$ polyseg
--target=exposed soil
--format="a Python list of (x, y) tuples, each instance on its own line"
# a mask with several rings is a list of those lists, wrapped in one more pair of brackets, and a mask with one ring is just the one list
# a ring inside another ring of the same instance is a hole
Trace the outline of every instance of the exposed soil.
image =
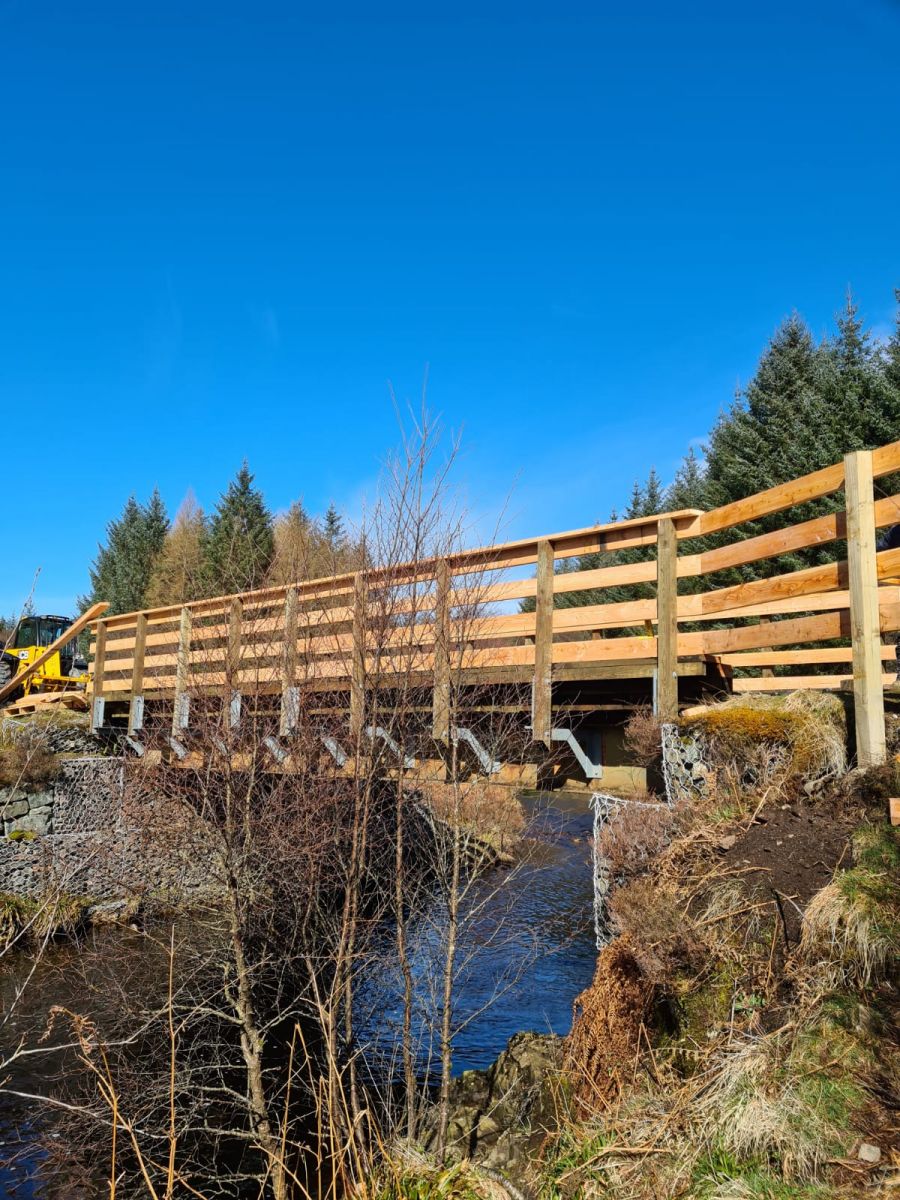
[(788, 804), (762, 810), (744, 833), (738, 833), (736, 842), (722, 853), (723, 861), (739, 877), (744, 876), (751, 893), (772, 895), (781, 901), (779, 907), (789, 943), (793, 945), (799, 940), (801, 913), (813, 895), (830, 881), (838, 865), (848, 860), (850, 835), (859, 822), (859, 817), (824, 799), (820, 801)]

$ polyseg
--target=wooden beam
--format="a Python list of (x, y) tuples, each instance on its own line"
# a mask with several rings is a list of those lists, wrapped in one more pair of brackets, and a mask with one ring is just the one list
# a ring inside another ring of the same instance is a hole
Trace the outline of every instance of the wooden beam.
[(0, 703), (33, 675), (57, 652), (109, 608), (106, 602), (93, 605), (80, 617), (70, 625), (66, 631), (41, 653), (26, 667), (0, 688)]
[(537, 578), (535, 620), (534, 671), (532, 686), (532, 740), (543, 742), (549, 748), (551, 744), (552, 711), (553, 595), (554, 552), (552, 542), (543, 539), (537, 546)]
[(236, 689), (236, 683), (242, 656), (242, 632), (243, 606), (241, 600), (236, 597), (230, 601), (227, 629), (227, 646), (225, 670), (226, 677), (225, 690), (225, 700), (230, 703), (232, 690)]
[(858, 764), (863, 768), (884, 763), (886, 756), (886, 747), (882, 675), (873, 481), (873, 460), (871, 451), (856, 451), (845, 456), (847, 533), (855, 722)]
[[(687, 529), (679, 530), (680, 536), (692, 537), (719, 531), (838, 491), (844, 483), (845, 463), (838, 463), (702, 514)], [(900, 469), (900, 441), (879, 448), (873, 455), (873, 469), (875, 477), (888, 474)]]
[[(819, 664), (840, 664), (852, 662), (852, 647), (846, 647), (791, 649), (726, 653), (719, 656), (720, 660), (736, 668), (747, 667), (760, 667), (769, 668), (779, 666)], [(882, 661), (893, 662), (895, 658), (895, 647), (891, 645), (882, 645), (879, 650)], [(762, 673), (763, 679), (772, 677), (771, 669), (767, 675), (765, 669)]]
[(675, 528), (670, 519), (663, 519), (659, 524), (657, 551), (657, 665), (656, 714), (660, 720), (667, 722), (677, 719), (678, 709), (677, 642), (678, 638), (677, 605), (677, 541)]
[(450, 597), (451, 577), (448, 565), (443, 559), (437, 566), (436, 573), (434, 668), (432, 707), (432, 736), (441, 743), (449, 744), (451, 719), (451, 680), (449, 647), (450, 625)]
[[(742, 678), (733, 680), (733, 689), (736, 694), (751, 693), (780, 693), (798, 690), (843, 691), (852, 684), (852, 675), (814, 675), (810, 676), (790, 675), (782, 675), (771, 679), (762, 677)], [(896, 677), (892, 674), (885, 674), (881, 676), (883, 687), (889, 686)]]
[(106, 690), (106, 680), (103, 675), (106, 670), (107, 642), (107, 623), (102, 620), (98, 620), (94, 650), (94, 662), (91, 673), (91, 730), (98, 730), (103, 724), (103, 716), (104, 690)]

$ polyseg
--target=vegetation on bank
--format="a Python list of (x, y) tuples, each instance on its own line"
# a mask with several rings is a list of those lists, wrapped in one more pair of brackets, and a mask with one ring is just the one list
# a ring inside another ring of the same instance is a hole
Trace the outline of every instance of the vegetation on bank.
[(47, 787), (59, 776), (60, 764), (58, 756), (51, 750), (44, 735), (45, 722), (31, 721), (14, 726), (10, 723), (0, 726), (0, 789), (11, 789), (22, 787)]
[[(897, 764), (870, 772), (835, 770), (842, 715), (828, 698), (790, 697), (780, 701), (735, 701), (690, 715), (682, 731), (702, 737), (714, 784), (704, 797), (649, 818), (630, 809), (602, 831), (600, 847), (616, 878), (609, 905), (615, 935), (599, 956), (594, 983), (579, 997), (561, 1076), (553, 1080), (557, 1116), (519, 1188), (545, 1200), (739, 1200), (847, 1200), (889, 1182), (896, 1169), (896, 1081), (900, 1076), (900, 1054), (896, 1042), (896, 968), (900, 937), (900, 832), (885, 821), (884, 795), (900, 790)], [(378, 1197), (497, 1195), (475, 1163), (450, 1174), (435, 1166), (384, 1176)], [(648, 740), (646, 714), (636, 736)]]

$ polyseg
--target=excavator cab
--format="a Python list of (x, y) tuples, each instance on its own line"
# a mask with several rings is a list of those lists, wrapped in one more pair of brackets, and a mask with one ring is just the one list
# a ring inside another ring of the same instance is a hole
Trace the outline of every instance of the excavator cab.
[[(20, 619), (5, 647), (0, 647), (0, 686), (6, 683), (41, 655), (65, 634), (73, 623), (73, 618), (52, 615), (29, 615)], [(24, 687), (26, 693), (35, 690), (54, 690), (85, 683), (88, 663), (78, 653), (77, 638), (73, 638), (53, 653), (27, 681)]]

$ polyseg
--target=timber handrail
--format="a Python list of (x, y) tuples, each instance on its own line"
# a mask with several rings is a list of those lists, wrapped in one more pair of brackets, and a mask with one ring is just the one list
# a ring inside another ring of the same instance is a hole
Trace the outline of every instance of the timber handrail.
[[(304, 683), (349, 691), (353, 727), (360, 726), (364, 689), (408, 671), (433, 682), (434, 727), (446, 737), (448, 675), (507, 672), (511, 680), (531, 671), (533, 737), (549, 744), (553, 682), (573, 672), (625, 670), (628, 663), (665, 673), (656, 698), (669, 714), (677, 703), (677, 679), (685, 660), (720, 656), (724, 666), (738, 671), (848, 663), (847, 647), (802, 649), (810, 644), (849, 639), (878, 643), (848, 675), (736, 679), (747, 690), (779, 690), (794, 677), (798, 686), (840, 685), (862, 674), (881, 688), (881, 664), (891, 657), (878, 636), (900, 628), (900, 550), (875, 551), (875, 530), (900, 522), (900, 494), (874, 498), (874, 479), (900, 472), (900, 440), (871, 452), (853, 452), (841, 462), (708, 512), (686, 509), (451, 553), (391, 566), (374, 565), (356, 572), (104, 618), (96, 663), (104, 695), (125, 697), (137, 687), (159, 696), (184, 694), (191, 689), (281, 691), (284, 705)], [(739, 583), (678, 593), (678, 583), (845, 539), (850, 549), (846, 559)], [(678, 546), (830, 495), (844, 488), (846, 507), (709, 549)], [(654, 559), (556, 572), (556, 563), (577, 556), (638, 548), (657, 552)], [(640, 599), (602, 602), (605, 588), (644, 585), (652, 594)], [(598, 602), (564, 607), (560, 597), (594, 591)], [(535, 600), (533, 611), (502, 611), (521, 598)], [(527, 578), (509, 578), (524, 567), (534, 572)], [(701, 628), (679, 629), (687, 621)]]

